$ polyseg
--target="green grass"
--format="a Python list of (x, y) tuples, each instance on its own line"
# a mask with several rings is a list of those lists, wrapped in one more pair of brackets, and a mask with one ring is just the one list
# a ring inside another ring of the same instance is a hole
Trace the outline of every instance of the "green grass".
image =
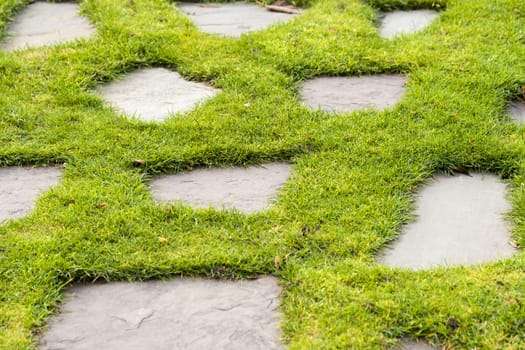
[[(98, 37), (57, 46), (0, 54), (0, 166), (65, 164), (62, 182), (39, 199), (36, 210), (26, 218), (0, 226), (0, 349), (33, 349), (37, 333), (57, 307), (63, 289), (73, 282), (101, 280), (142, 280), (185, 275), (235, 279), (269, 273), (279, 277), (282, 285), (283, 336), (290, 349), (391, 349), (399, 338), (421, 339), (451, 349), (525, 349), (525, 255), (521, 252), (504, 261), (484, 265), (414, 272), (388, 268), (374, 263), (374, 256), (412, 217), (414, 193), (433, 173), (461, 166), (497, 173), (508, 182), (513, 209), (509, 216), (517, 244), (525, 246), (525, 128), (508, 122), (506, 102), (520, 94), (525, 83), (525, 3), (521, 0), (391, 1), (325, 0), (297, 1), (309, 10), (293, 21), (233, 40), (201, 33), (170, 2), (162, 0), (82, 0), (82, 9), (97, 27)], [(259, 164), (277, 160), (293, 163), (294, 171), (272, 210), (247, 216), (235, 211), (197, 210), (182, 206), (156, 206), (148, 192), (147, 180), (156, 174), (201, 167)], [(176, 70), (189, 79), (209, 81), (223, 93), (193, 111), (158, 124), (126, 119), (105, 105), (92, 91), (96, 86), (144, 66), (165, 66)], [(320, 75), (359, 75), (385, 72), (407, 74), (409, 91), (397, 106), (384, 112), (364, 111), (337, 115), (308, 110), (299, 103), (298, 82)], [(434, 7), (443, 11), (439, 19), (422, 32), (388, 41), (380, 39), (376, 26), (378, 9)], [(28, 1), (4, 0), (0, 5), (0, 31), (5, 31), (9, 18)], [(132, 160), (139, 158), (146, 162), (141, 168), (133, 167)], [(451, 316), (459, 321), (459, 329), (447, 324)]]

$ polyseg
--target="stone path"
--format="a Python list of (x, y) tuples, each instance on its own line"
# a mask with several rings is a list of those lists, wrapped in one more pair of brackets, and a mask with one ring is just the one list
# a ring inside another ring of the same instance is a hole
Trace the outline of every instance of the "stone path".
[(62, 306), (62, 312), (50, 322), (49, 329), (40, 340), (38, 350), (77, 350), (100, 349), (122, 350), (211, 349), (281, 349), (279, 327), (280, 316), (278, 312), (280, 288), (275, 278), (265, 277), (251, 281), (225, 281), (194, 279), (177, 279), (169, 281), (155, 281), (140, 283), (116, 283), (76, 286), (69, 291), (70, 295)]
[(122, 79), (101, 86), (96, 90), (108, 103), (130, 116), (134, 116), (145, 121), (154, 121), (161, 122), (171, 115), (177, 113), (183, 113), (192, 109), (199, 103), (216, 95), (219, 91), (206, 84), (187, 81), (176, 72), (163, 68), (144, 68), (129, 74)]
[[(207, 349), (281, 349), (278, 307), (280, 290), (275, 278), (263, 277), (254, 281), (223, 281), (180, 279), (139, 283), (117, 283), (86, 285), (73, 287), (59, 314), (51, 321), (48, 331), (40, 338), (39, 349)], [(462, 264), (475, 264), (511, 256), (516, 250), (509, 245), (510, 234), (502, 215), (510, 209), (505, 199), (505, 186), (494, 175), (473, 174), (450, 177), (437, 176), (419, 195), (416, 213), (418, 217), (378, 260), (391, 266), (417, 269)], [(153, 198), (162, 203), (180, 202), (199, 208), (233, 208), (248, 214), (267, 209), (290, 174), (291, 166), (283, 163), (273, 163), (258, 167), (222, 169), (201, 169), (185, 173), (161, 176), (150, 183)], [(205, 84), (186, 81), (176, 72), (159, 67), (141, 69), (125, 76), (120, 80), (99, 87), (97, 91), (108, 103), (126, 114), (147, 121), (161, 122), (172, 114), (185, 113), (220, 91)], [(302, 102), (311, 108), (340, 113), (370, 108), (381, 110), (395, 106), (403, 96), (405, 89), (405, 76), (381, 74), (361, 77), (322, 77), (303, 82), (301, 86)], [(54, 44), (95, 35), (95, 28), (84, 18), (79, 16), (77, 4), (36, 2), (28, 6), (9, 27), (8, 38), (1, 46), (6, 51)], [(293, 19), (293, 15), (268, 11), (261, 6), (245, 3), (211, 4), (182, 3), (177, 6), (204, 32), (234, 37)], [(18, 218), (30, 212), (39, 193), (58, 183), (61, 172), (56, 168), (33, 168), (9, 167), (0, 169), (0, 221)], [(426, 10), (381, 13), (380, 35), (386, 39), (421, 30), (437, 18), (438, 12)], [(510, 116), (517, 121), (525, 121), (525, 103), (515, 102), (509, 108)], [(401, 349), (428, 350), (433, 348), (420, 342), (402, 342)]]
[(5, 220), (21, 218), (33, 210), (35, 201), (41, 193), (58, 184), (61, 175), (61, 171), (54, 167), (42, 167), (38, 168), (28, 167), (5, 167), (0, 169), (0, 223)]
[(405, 76), (397, 75), (380, 74), (382, 75), (355, 77), (322, 77), (303, 82), (300, 87), (302, 91), (301, 95), (303, 103), (313, 109), (322, 109), (329, 112), (337, 112), (342, 113), (349, 112), (365, 108), (385, 109), (393, 106), (401, 99), (405, 91)]
[(10, 25), (7, 34), (8, 38), (2, 45), (2, 49), (6, 51), (11, 51), (28, 47), (38, 47), (70, 41), (75, 39), (92, 37), (95, 33), (95, 28), (91, 25), (87, 19), (78, 15), (79, 9), (79, 5), (72, 3), (57, 3), (35, 2), (22, 11)]
[(437, 12), (430, 10), (414, 10), (410, 11), (397, 11), (380, 14), (381, 23), (380, 32), (381, 38), (390, 39), (400, 35), (413, 33), (421, 30), (430, 24), (439, 16)]
[(511, 209), (506, 199), (506, 187), (495, 175), (474, 173), (469, 176), (465, 175), (447, 176), (436, 176), (429, 185), (424, 188), (418, 196), (416, 208), (417, 221), (408, 225), (400, 238), (380, 259), (384, 263), (391, 266), (418, 269), (446, 265), (464, 265), (477, 264), (511, 256), (515, 251), (510, 242), (509, 227), (502, 216)]
[(396, 349), (400, 350), (439, 350), (427, 344), (422, 342), (406, 341), (404, 343), (403, 341), (399, 348)]
[(251, 213), (267, 209), (279, 189), (289, 177), (291, 168), (287, 163), (272, 163), (257, 167), (214, 169), (201, 169), (179, 174), (161, 176), (150, 183), (153, 197), (162, 203), (179, 201), (200, 208), (213, 206), (219, 209), (224, 208), (234, 208), (244, 213)]
[(178, 6), (201, 30), (208, 33), (236, 37), (240, 37), (242, 34), (257, 30), (263, 29), (271, 25), (293, 19), (294, 15), (269, 11), (263, 7), (253, 4), (240, 2), (222, 4), (212, 3), (179, 3)]

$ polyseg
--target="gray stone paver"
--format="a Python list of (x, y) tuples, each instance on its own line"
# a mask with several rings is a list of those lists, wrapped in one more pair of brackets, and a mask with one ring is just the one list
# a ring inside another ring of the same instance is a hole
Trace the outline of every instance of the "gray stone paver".
[(179, 3), (178, 6), (182, 12), (186, 14), (203, 31), (209, 33), (235, 37), (239, 37), (244, 33), (262, 29), (276, 23), (283, 22), (293, 19), (295, 15), (288, 14), (269, 11), (263, 7), (254, 4), (239, 2), (234, 3), (216, 4)]
[(510, 104), (509, 109), (509, 113), (511, 117), (512, 120), (519, 123), (524, 123), (525, 121), (525, 102), (520, 100), (521, 101), (514, 101)]
[(38, 350), (76, 350), (109, 349), (114, 350), (221, 349), (281, 349), (279, 326), (280, 316), (278, 312), (280, 289), (275, 278), (265, 277), (249, 281), (221, 281), (183, 278), (166, 281), (154, 281), (139, 283), (112, 283), (77, 286), (70, 290), (71, 296), (66, 299), (59, 314), (50, 322), (49, 329), (45, 331), (39, 342)]
[(409, 341), (405, 341), (400, 344), (400, 347), (396, 348), (396, 350), (438, 350), (438, 348), (433, 347), (426, 343), (421, 342)]
[(36, 168), (15, 166), (17, 167), (8, 167), (0, 168), (0, 223), (5, 220), (12, 219), (18, 219), (28, 214), (34, 207), (34, 203), (42, 192), (58, 184), (61, 175), (61, 171), (54, 167), (42, 167)]
[(380, 14), (381, 21), (380, 34), (382, 38), (389, 39), (402, 34), (407, 34), (419, 31), (431, 24), (439, 15), (437, 12), (430, 10), (423, 10), (397, 11)]
[(74, 3), (57, 3), (35, 2), (22, 11), (9, 26), (6, 40), (2, 45), (2, 50), (11, 51), (28, 47), (38, 47), (60, 43), (76, 39), (92, 37), (95, 33), (95, 27), (91, 25), (87, 19), (79, 15), (79, 6)]
[(220, 91), (204, 83), (191, 82), (184, 79), (179, 73), (163, 68), (144, 68), (133, 72), (116, 81), (98, 87), (97, 91), (108, 103), (130, 116), (134, 116), (145, 121), (154, 121), (161, 122), (174, 113), (184, 113), (195, 107), (198, 103), (214, 96)]
[(319, 108), (326, 111), (344, 113), (366, 108), (372, 108), (381, 110), (386, 108), (393, 107), (403, 96), (405, 92), (405, 77), (401, 75), (380, 74), (382, 75), (377, 75), (357, 77), (321, 77), (306, 81), (301, 84), (301, 97), (303, 103), (313, 109)]
[(291, 165), (283, 163), (271, 163), (260, 166), (228, 168), (199, 169), (184, 173), (161, 176), (150, 183), (153, 197), (162, 203), (179, 201), (200, 208), (215, 207), (219, 209), (224, 208), (235, 208), (244, 213), (251, 213), (262, 210), (267, 209), (280, 188), (286, 181), (290, 175)]
[(510, 210), (510, 205), (506, 200), (506, 186), (496, 176), (489, 174), (474, 173), (469, 176), (465, 175), (447, 176), (436, 176), (419, 194), (416, 204), (417, 221), (408, 225), (397, 241), (380, 256), (380, 261), (390, 266), (417, 269), (461, 264), (468, 265), (492, 261), (512, 256), (516, 250), (510, 243), (509, 225), (504, 221), (503, 215)]

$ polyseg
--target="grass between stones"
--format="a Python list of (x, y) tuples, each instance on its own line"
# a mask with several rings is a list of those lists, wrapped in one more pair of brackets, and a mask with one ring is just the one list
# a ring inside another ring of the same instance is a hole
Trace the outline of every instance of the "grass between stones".
[[(387, 268), (375, 263), (375, 252), (398, 236), (401, 226), (412, 219), (413, 191), (435, 172), (462, 166), (497, 173), (511, 184), (513, 234), (518, 245), (525, 245), (525, 128), (508, 122), (507, 102), (520, 94), (525, 81), (525, 3), (521, 0), (369, 1), (375, 8), (356, 0), (311, 0), (308, 11), (297, 19), (235, 40), (201, 33), (167, 0), (82, 0), (82, 9), (97, 27), (97, 38), (45, 48), (0, 54), (0, 166), (67, 163), (61, 184), (41, 197), (32, 216), (0, 226), (0, 349), (31, 349), (41, 326), (56, 308), (63, 288), (72, 282), (102, 280), (142, 280), (183, 275), (230, 278), (272, 274), (281, 279), (284, 341), (293, 349), (345, 348), (378, 349), (391, 346), (400, 338), (415, 338), (458, 349), (523, 349), (525, 345), (525, 259), (522, 252), (504, 261), (484, 265), (414, 272)], [(272, 210), (245, 216), (236, 211), (195, 210), (182, 206), (156, 206), (144, 182), (156, 174), (200, 167), (259, 164), (271, 161), (286, 161), (294, 164), (294, 171)], [(223, 92), (191, 112), (158, 124), (125, 119), (91, 92), (96, 86), (144, 66), (170, 67), (189, 79), (209, 81)], [(309, 110), (299, 103), (298, 84), (305, 79), (323, 75), (352, 75), (401, 72), (408, 77), (407, 94), (397, 106), (384, 112), (364, 111), (338, 115)], [(447, 8), (431, 26), (419, 33), (387, 41), (380, 38), (376, 27), (377, 9), (433, 7)], [(0, 5), (0, 28), (5, 31), (7, 20), (28, 1), (7, 0)], [(144, 159), (143, 167), (133, 168), (132, 159)]]

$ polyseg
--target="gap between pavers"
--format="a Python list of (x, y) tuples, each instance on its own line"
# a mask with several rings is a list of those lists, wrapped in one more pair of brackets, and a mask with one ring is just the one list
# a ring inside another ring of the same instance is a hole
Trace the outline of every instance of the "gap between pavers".
[(152, 196), (161, 203), (180, 202), (199, 208), (206, 208), (212, 206), (218, 209), (225, 208), (229, 209), (234, 208), (244, 213), (251, 213), (267, 209), (277, 194), (279, 190), (289, 177), (291, 170), (291, 165), (284, 163), (271, 163), (260, 166), (225, 168), (200, 169), (178, 174), (163, 175), (150, 182)]
[(402, 75), (381, 74), (377, 75), (354, 77), (321, 77), (305, 81), (300, 85), (302, 102), (312, 109), (321, 109), (328, 112), (335, 112), (342, 113), (349, 112), (361, 109), (372, 108), (381, 110), (392, 107), (401, 100), (405, 92), (406, 78)]
[(28, 47), (39, 47), (61, 43), (81, 38), (89, 38), (95, 35), (95, 27), (89, 23), (87, 19), (79, 15), (79, 6), (74, 3), (51, 3), (38, 1), (29, 5), (16, 16), (14, 21), (9, 25), (6, 39), (1, 48), (6, 51), (11, 51)]
[(34, 208), (34, 204), (41, 192), (45, 191), (54, 186), (58, 185), (62, 173), (57, 167), (23, 167), (16, 166), (12, 167), (6, 167), (0, 168), (0, 224), (5, 220), (21, 218), (31, 212)]
[(184, 13), (195, 23), (198, 28), (207, 33), (235, 37), (240, 37), (242, 34), (262, 29), (274, 24), (284, 22), (293, 19), (296, 15), (269, 11), (263, 7), (253, 4), (241, 2), (219, 4), (215, 3), (188, 3), (183, 2), (178, 4), (179, 9)]
[(280, 288), (275, 277), (263, 277), (256, 280), (225, 281), (183, 278), (166, 281), (153, 281), (138, 283), (111, 283), (76, 286), (70, 290), (59, 314), (50, 321), (48, 328), (40, 339), (38, 350), (77, 350), (100, 349), (122, 350), (209, 349), (283, 349), (280, 339), (279, 323), (280, 315), (278, 311)]
[(197, 104), (215, 96), (220, 91), (204, 83), (193, 82), (185, 80), (179, 73), (163, 68), (157, 67), (140, 69), (126, 75), (121, 79), (99, 86), (96, 91), (106, 102), (130, 116), (135, 116), (141, 120), (161, 122), (173, 114), (186, 112), (194, 108)]
[(385, 39), (390, 39), (400, 35), (413, 33), (423, 29), (429, 25), (439, 16), (438, 12), (430, 10), (421, 9), (421, 10), (402, 11), (384, 12), (379, 14), (379, 18), (381, 22), (380, 29), (379, 27), (380, 36)]
[(525, 123), (525, 102), (521, 100), (516, 100), (511, 102), (509, 108), (508, 107), (508, 112), (511, 118), (514, 122), (521, 123)]
[(508, 223), (504, 221), (504, 216), (511, 208), (506, 199), (506, 186), (496, 175), (481, 173), (471, 173), (470, 175), (436, 176), (419, 192), (416, 204), (417, 221), (406, 226), (399, 238), (379, 256), (379, 261), (390, 266), (419, 269), (441, 266), (478, 264), (512, 256), (517, 250), (510, 245), (511, 236)]

